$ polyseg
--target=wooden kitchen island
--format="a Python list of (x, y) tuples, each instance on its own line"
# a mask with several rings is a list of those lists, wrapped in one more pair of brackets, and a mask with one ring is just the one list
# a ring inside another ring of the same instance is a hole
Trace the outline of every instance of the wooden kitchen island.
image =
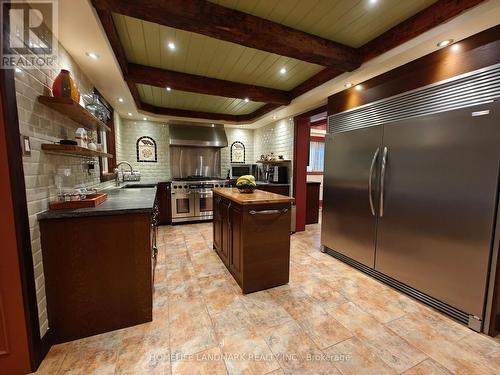
[(250, 194), (242, 194), (235, 188), (214, 188), (213, 247), (223, 262), (242, 289), (244, 294), (266, 289), (286, 284), (289, 280), (290, 238), (291, 204), (295, 198), (263, 191), (257, 190)]

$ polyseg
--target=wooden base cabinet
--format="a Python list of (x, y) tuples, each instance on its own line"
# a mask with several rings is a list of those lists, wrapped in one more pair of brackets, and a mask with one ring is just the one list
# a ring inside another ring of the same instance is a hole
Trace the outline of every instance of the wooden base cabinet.
[(216, 196), (213, 201), (213, 247), (218, 253), (221, 251), (222, 245), (222, 210), (221, 206), (222, 202), (222, 197)]
[(243, 261), (243, 255), (242, 253), (243, 249), (242, 238), (243, 240), (242, 231), (243, 213), (241, 209), (234, 204), (229, 213), (229, 228), (230, 244), (229, 271), (241, 286), (242, 281)]
[(172, 224), (172, 219), (171, 196), (171, 182), (161, 182), (157, 184), (157, 201), (159, 210), (158, 223), (160, 225), (168, 225)]
[(155, 217), (148, 213), (138, 213), (44, 220), (40, 221), (43, 261), (47, 300), (47, 309), (52, 341), (54, 344), (73, 340), (143, 323), (152, 321), (152, 283), (155, 261), (154, 247), (155, 239)]
[(220, 258), (242, 289), (245, 294), (286, 284), (289, 280), (290, 241), (290, 203), (282, 203), (270, 205), (239, 205), (216, 194), (214, 198), (213, 246)]

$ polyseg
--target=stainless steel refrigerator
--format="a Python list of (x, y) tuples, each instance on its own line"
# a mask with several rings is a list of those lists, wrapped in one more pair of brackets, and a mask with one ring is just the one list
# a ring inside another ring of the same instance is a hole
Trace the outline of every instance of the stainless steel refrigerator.
[(329, 134), (326, 139), (322, 234), (322, 244), (331, 254), (452, 315), (479, 331), (485, 310), (485, 301), (497, 206), (500, 158), (500, 102), (490, 103), (394, 121), (375, 126)]

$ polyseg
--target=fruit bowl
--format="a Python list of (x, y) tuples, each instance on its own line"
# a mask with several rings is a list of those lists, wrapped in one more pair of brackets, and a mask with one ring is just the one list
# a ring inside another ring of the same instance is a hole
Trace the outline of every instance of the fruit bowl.
[(240, 193), (247, 193), (245, 194), (253, 193), (254, 189), (255, 191), (256, 186), (249, 184), (244, 184), (237, 187)]

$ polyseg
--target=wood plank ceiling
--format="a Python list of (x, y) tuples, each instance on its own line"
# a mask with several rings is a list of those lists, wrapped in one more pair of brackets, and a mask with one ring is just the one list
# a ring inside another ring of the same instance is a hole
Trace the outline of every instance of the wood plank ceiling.
[[(251, 122), (279, 106), (288, 104), (292, 99), (346, 71), (354, 70), (363, 62), (400, 44), (478, 4), (482, 0), (380, 0), (374, 4), (369, 0), (173, 0), (151, 0), (144, 2), (129, 0), (92, 0), (118, 60), (125, 78), (139, 110), (156, 114), (187, 117), (230, 122)], [(169, 43), (174, 43), (176, 48), (169, 48)]]

